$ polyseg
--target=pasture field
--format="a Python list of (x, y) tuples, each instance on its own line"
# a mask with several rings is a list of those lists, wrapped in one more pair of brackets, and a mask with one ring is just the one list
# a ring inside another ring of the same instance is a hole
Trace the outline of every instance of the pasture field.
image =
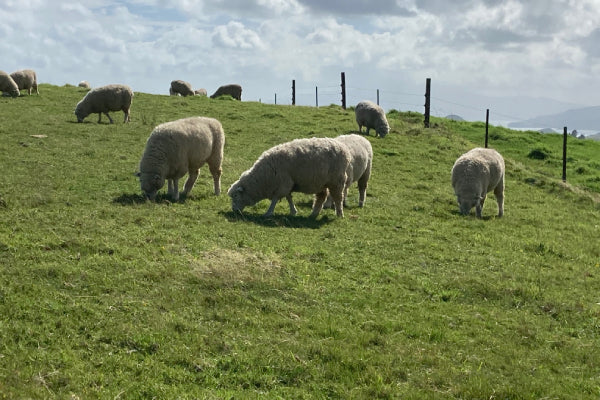
[[(283, 106), (219, 99), (175, 97), (135, 93), (129, 124), (122, 124), (122, 113), (111, 113), (116, 124), (98, 123), (95, 115), (78, 124), (72, 110), (86, 92), (76, 87), (41, 84), (39, 95), (0, 100), (0, 399), (543, 399), (597, 399), (600, 395), (600, 143), (569, 138), (569, 184), (561, 183), (560, 143), (554, 136), (492, 127), (490, 144), (505, 156), (507, 167), (505, 216), (497, 219), (494, 195), (489, 195), (481, 219), (460, 216), (450, 184), (450, 168), (461, 153), (483, 143), (484, 124), (432, 119), (432, 128), (423, 129), (421, 114), (392, 111), (387, 115), (392, 129), (385, 139), (369, 137), (374, 149), (373, 171), (364, 208), (357, 208), (357, 187), (351, 187), (344, 219), (337, 219), (333, 210), (325, 210), (315, 219), (310, 219), (311, 195), (294, 194), (299, 213), (291, 218), (285, 200), (279, 203), (272, 218), (261, 217), (269, 205), (266, 200), (246, 209), (243, 216), (234, 216), (226, 190), (266, 149), (293, 138), (338, 135), (357, 131), (352, 112), (333, 105), (319, 108)], [(156, 124), (197, 114), (220, 119), (226, 134), (221, 197), (212, 195), (212, 180), (205, 165), (190, 196), (174, 204), (161, 192), (156, 203), (144, 202), (135, 173), (148, 135)], [(527, 157), (536, 148), (547, 155), (546, 160)]]

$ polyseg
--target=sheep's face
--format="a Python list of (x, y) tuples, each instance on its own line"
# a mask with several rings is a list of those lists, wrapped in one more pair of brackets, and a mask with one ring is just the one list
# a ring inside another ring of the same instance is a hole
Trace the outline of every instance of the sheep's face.
[(473, 207), (478, 207), (481, 201), (481, 197), (477, 195), (471, 196), (463, 196), (457, 195), (457, 201), (461, 215), (468, 215)]
[(139, 174), (141, 189), (143, 193), (149, 200), (154, 201), (155, 198), (158, 191), (163, 187), (165, 182), (165, 178), (157, 174), (153, 173), (141, 173)]
[(75, 110), (74, 113), (77, 118), (78, 123), (82, 123), (84, 119), (87, 115), (84, 115), (82, 108), (78, 105)]
[(382, 138), (386, 136), (389, 132), (390, 129), (388, 124), (384, 122), (382, 122), (378, 128), (376, 130), (377, 134)]
[(256, 203), (249, 195), (244, 187), (236, 184), (238, 183), (236, 181), (231, 187), (228, 192), (228, 194), (232, 200), (232, 211), (241, 213), (246, 206), (250, 206)]

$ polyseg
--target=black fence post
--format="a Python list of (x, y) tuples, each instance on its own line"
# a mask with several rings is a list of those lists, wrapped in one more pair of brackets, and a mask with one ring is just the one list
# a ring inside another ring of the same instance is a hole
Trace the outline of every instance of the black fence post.
[(380, 103), (380, 98), (379, 93), (380, 95), (379, 89), (377, 89), (377, 105), (381, 104)]
[(567, 176), (566, 177), (567, 159), (567, 135), (568, 137), (567, 131), (567, 127), (564, 127), (563, 136), (563, 165), (562, 178), (563, 182), (566, 182)]
[(275, 93), (274, 96), (274, 104), (277, 105), (277, 93)]
[(295, 105), (296, 99), (296, 95), (295, 80), (292, 80), (292, 105)]
[(341, 86), (342, 104), (342, 108), (345, 109), (346, 109), (346, 91), (345, 76), (345, 72), (341, 72)]
[(316, 86), (315, 89), (315, 103), (317, 108), (319, 107), (318, 102), (318, 86)]
[(430, 98), (431, 82), (431, 78), (427, 78), (426, 81), (425, 106), (424, 123), (424, 127), (429, 128), (430, 126)]
[(488, 144), (489, 120), (489, 109), (486, 109), (486, 120), (485, 137), (485, 148), (488, 148)]

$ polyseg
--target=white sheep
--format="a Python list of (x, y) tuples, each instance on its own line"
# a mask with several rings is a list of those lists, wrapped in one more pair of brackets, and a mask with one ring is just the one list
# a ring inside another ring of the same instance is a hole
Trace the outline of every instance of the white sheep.
[(219, 87), (210, 97), (211, 98), (216, 98), (223, 95), (229, 95), (233, 98), (241, 101), (242, 88), (240, 85), (236, 84), (227, 84), (229, 85), (224, 85)]
[(84, 98), (76, 105), (75, 112), (78, 122), (82, 122), (89, 114), (98, 113), (99, 115), (98, 123), (100, 124), (102, 112), (107, 116), (111, 124), (114, 122), (108, 113), (110, 111), (117, 111), (122, 110), (124, 113), (124, 122), (130, 121), (130, 109), (134, 93), (128, 85), (114, 84), (104, 86), (95, 88), (88, 92)]
[(39, 94), (37, 81), (37, 77), (35, 71), (31, 69), (24, 69), (26, 70), (21, 70), (11, 73), (11, 76), (17, 85), (20, 90), (27, 90), (29, 95), (33, 94), (32, 93), (32, 89), (35, 89), (36, 94)]
[[(371, 144), (368, 139), (360, 135), (354, 134), (337, 136), (335, 140), (339, 141), (348, 147), (351, 155), (351, 160), (347, 172), (347, 179), (343, 195), (344, 206), (347, 206), (346, 200), (349, 186), (354, 182), (358, 182), (359, 196), (359, 207), (363, 207), (366, 197), (366, 191), (371, 172), (373, 156), (373, 152)], [(332, 203), (332, 199), (329, 195), (323, 207), (330, 208)]]
[(13, 97), (18, 97), (20, 93), (17, 83), (13, 79), (9, 74), (3, 71), (0, 71), (0, 91), (4, 93), (9, 93)]
[(503, 157), (494, 149), (478, 148), (474, 148), (461, 156), (457, 159), (451, 171), (452, 179), (452, 183), (461, 214), (465, 215), (469, 214), (470, 210), (475, 206), (477, 217), (481, 218), (483, 206), (486, 198), (487, 193), (493, 190), (498, 204), (498, 217), (502, 217), (504, 208), (504, 187), (505, 165)]
[(202, 96), (207, 96), (207, 92), (206, 89), (202, 88), (198, 89), (197, 88), (194, 92), (195, 95)]
[(79, 82), (78, 87), (88, 89), (92, 88), (91, 87), (91, 85), (86, 81), (84, 80)]
[(337, 216), (343, 218), (343, 191), (347, 177), (346, 172), (351, 159), (350, 152), (346, 146), (340, 142), (330, 138), (308, 138), (298, 139), (275, 146), (263, 153), (249, 170), (243, 172), (238, 180), (227, 191), (232, 200), (232, 211), (241, 213), (244, 207), (253, 205), (263, 199), (271, 200), (270, 206), (264, 216), (271, 216), (278, 201), (284, 197), (288, 200), (291, 215), (295, 215), (297, 211), (292, 199), (291, 192), (300, 192), (310, 194), (316, 194), (313, 204), (311, 217), (315, 217), (320, 213), (329, 190), (333, 198)]
[(182, 80), (173, 80), (170, 87), (169, 91), (170, 95), (175, 96), (181, 95), (182, 96), (192, 96), (195, 94), (190, 83)]
[(198, 176), (200, 167), (207, 162), (214, 181), (214, 195), (220, 195), (220, 179), (222, 172), (223, 149), (225, 140), (225, 136), (221, 123), (216, 119), (205, 117), (188, 117), (158, 125), (152, 132), (147, 141), (145, 149), (139, 165), (139, 176), (142, 191), (148, 199), (154, 200), (158, 190), (164, 186), (165, 180), (168, 180), (168, 193), (175, 202), (179, 199), (178, 180), (188, 173), (182, 194), (187, 195), (192, 189)]
[(367, 100), (358, 103), (355, 108), (355, 113), (356, 121), (359, 127), (359, 131), (362, 135), (362, 127), (366, 126), (366, 134), (368, 135), (371, 128), (376, 131), (376, 136), (378, 135), (382, 138), (388, 134), (390, 129), (384, 110), (377, 104)]

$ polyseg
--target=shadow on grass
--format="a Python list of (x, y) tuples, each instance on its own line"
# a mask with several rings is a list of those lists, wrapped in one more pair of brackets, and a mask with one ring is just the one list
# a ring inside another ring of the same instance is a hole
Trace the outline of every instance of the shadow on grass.
[[(165, 193), (158, 193), (155, 198), (154, 203), (161, 204), (168, 204), (177, 203), (182, 204), (189, 200), (203, 200), (209, 198), (210, 195), (205, 194), (187, 195), (181, 195), (178, 201), (173, 201), (169, 195)], [(146, 197), (139, 193), (125, 193), (117, 197), (113, 198), (113, 203), (124, 205), (132, 205), (150, 203), (151, 201), (146, 198)]]
[(232, 211), (220, 212), (229, 222), (238, 222), (240, 221), (247, 222), (267, 227), (305, 228), (310, 229), (317, 229), (326, 224), (333, 222), (338, 217), (320, 214), (317, 218), (312, 218), (308, 216), (275, 215), (268, 217), (263, 216), (262, 214), (236, 213)]

